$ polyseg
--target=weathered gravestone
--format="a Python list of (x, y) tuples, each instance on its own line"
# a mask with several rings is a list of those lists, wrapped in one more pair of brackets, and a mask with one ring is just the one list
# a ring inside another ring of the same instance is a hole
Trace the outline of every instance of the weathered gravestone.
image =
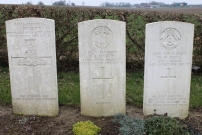
[(126, 103), (125, 99), (126, 79), (126, 59), (125, 32), (126, 28), (125, 22), (103, 19), (99, 19), (97, 20), (92, 20), (88, 21), (80, 22), (78, 26), (79, 40), (79, 53), (80, 75), (80, 84), (81, 106), (81, 114), (91, 116), (111, 116), (117, 113), (125, 113)]
[(16, 114), (35, 115), (54, 116), (58, 114), (58, 96), (57, 79), (55, 45), (55, 31), (54, 20), (47, 19), (41, 18), (22, 18), (6, 21), (7, 44), (8, 50), (9, 63), (10, 77), (11, 86), (12, 100), (13, 112)]
[(189, 23), (179, 22), (166, 21), (164, 22), (159, 22), (148, 24), (146, 26), (146, 36), (145, 59), (145, 64), (144, 87), (144, 100), (143, 109), (144, 115), (157, 114), (167, 114), (172, 117), (186, 118), (188, 115), (189, 102), (191, 73), (192, 59), (193, 42), (194, 30), (194, 25)]

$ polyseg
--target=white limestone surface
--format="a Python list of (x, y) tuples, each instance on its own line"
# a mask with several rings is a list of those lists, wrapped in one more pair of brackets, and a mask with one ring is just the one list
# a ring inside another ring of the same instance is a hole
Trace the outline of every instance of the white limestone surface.
[(12, 98), (12, 102), (13, 112), (16, 114), (31, 115), (54, 116), (58, 114), (59, 107), (58, 106), (58, 92), (57, 81), (56, 60), (55, 37), (55, 24), (54, 20), (42, 18), (20, 18), (6, 21), (6, 27), (7, 43), (9, 63), (10, 77), (11, 88)]
[(143, 111), (144, 115), (157, 114), (166, 114), (172, 117), (178, 117), (182, 119), (186, 118), (188, 115), (189, 104), (190, 90), (191, 70), (192, 62), (193, 40), (194, 32), (194, 25), (189, 23), (170, 21), (166, 21), (164, 22), (159, 22), (151, 23), (146, 25), (146, 34), (145, 57), (145, 61), (144, 84), (144, 96)]
[(80, 75), (80, 86), (81, 108), (81, 114), (88, 116), (113, 116), (114, 114), (121, 113), (125, 114), (126, 108), (126, 102), (125, 98), (126, 92), (126, 33), (126, 26), (125, 22), (118, 21), (114, 20), (102, 19), (96, 19), (98, 20), (93, 20), (81, 22), (78, 24), (79, 42), (79, 53)]

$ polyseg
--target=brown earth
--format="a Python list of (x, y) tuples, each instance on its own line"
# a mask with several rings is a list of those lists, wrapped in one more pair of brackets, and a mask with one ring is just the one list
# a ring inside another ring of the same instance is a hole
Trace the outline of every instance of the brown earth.
[[(73, 135), (72, 130), (72, 125), (77, 122), (79, 121), (83, 121), (90, 120), (96, 124), (97, 126), (101, 127), (101, 130), (100, 135), (119, 135), (118, 131), (119, 125), (117, 124), (112, 123), (111, 121), (113, 117), (97, 117), (99, 118), (82, 116), (80, 113), (80, 107), (78, 106), (60, 106), (60, 111), (58, 116), (54, 117), (48, 117), (30, 116), (14, 115), (12, 112), (12, 107), (10, 106), (0, 106), (0, 135), (9, 135), (7, 134), (14, 135)], [(202, 134), (202, 107), (201, 109), (197, 108), (199, 109), (191, 109), (189, 113), (189, 117), (184, 121), (181, 122), (186, 123), (188, 128), (192, 129), (193, 133), (199, 135)], [(127, 115), (131, 116), (132, 117), (144, 118), (142, 111), (142, 108), (139, 108), (135, 106), (129, 105), (127, 107)]]

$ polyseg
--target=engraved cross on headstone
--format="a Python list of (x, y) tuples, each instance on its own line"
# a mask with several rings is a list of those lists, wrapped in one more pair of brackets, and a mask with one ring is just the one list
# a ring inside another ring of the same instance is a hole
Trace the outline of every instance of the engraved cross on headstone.
[(171, 76), (170, 73), (170, 68), (166, 68), (168, 69), (168, 75), (166, 76), (161, 76), (162, 79), (167, 79), (168, 80), (167, 87), (166, 93), (169, 93), (170, 91), (169, 87), (170, 83), (169, 79), (170, 80), (171, 79), (176, 79), (176, 76)]
[(47, 56), (39, 57), (37, 55), (35, 44), (35, 39), (28, 39), (24, 41), (26, 42), (26, 48), (25, 57), (17, 56), (19, 57), (13, 56), (11, 56), (12, 60), (14, 58), (18, 59), (17, 65), (19, 66), (26, 67), (26, 72), (28, 80), (28, 92), (31, 93), (38, 93), (39, 91), (37, 85), (37, 81), (39, 81), (36, 74), (35, 74), (37, 71), (35, 67), (47, 65), (47, 61), (41, 58), (51, 58), (51, 56)]
[(113, 79), (114, 76), (111, 75), (111, 77), (104, 77), (104, 67), (101, 67), (101, 77), (93, 77), (93, 79), (103, 80), (102, 81), (102, 89), (101, 87), (102, 91), (102, 99), (105, 99), (105, 92), (104, 87), (105, 89), (104, 84), (104, 80), (108, 80)]

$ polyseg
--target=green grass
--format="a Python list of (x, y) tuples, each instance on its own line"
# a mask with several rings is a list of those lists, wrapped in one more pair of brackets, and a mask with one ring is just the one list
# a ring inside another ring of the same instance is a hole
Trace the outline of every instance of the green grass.
[(65, 73), (58, 73), (58, 90), (59, 104), (61, 105), (74, 104), (72, 105), (80, 104), (80, 92), (79, 77), (79, 73), (72, 72), (69, 72)]
[(9, 73), (8, 68), (0, 68), (0, 103), (5, 104), (11, 104), (11, 97), (10, 82)]
[[(79, 73), (77, 72), (60, 72), (62, 73), (58, 73), (58, 88), (59, 104), (62, 105), (79, 105), (80, 103), (80, 90), (79, 77)], [(138, 106), (142, 106), (143, 102), (143, 89), (144, 77), (143, 79), (144, 74), (143, 71), (136, 71), (132, 72), (128, 72), (126, 75), (126, 101), (128, 104), (132, 104)], [(10, 84), (9, 73), (8, 68), (4, 68), (0, 67), (0, 103), (3, 104), (11, 104), (11, 97)], [(200, 107), (202, 107), (202, 101), (201, 103), (202, 93), (202, 76), (192, 76), (191, 83), (190, 105), (191, 108)]]
[(126, 80), (126, 102), (130, 104), (133, 104), (138, 106), (142, 106), (143, 102), (143, 81), (144, 81), (143, 77), (144, 75), (142, 70), (141, 72), (127, 73)]
[(202, 107), (202, 82), (201, 84), (202, 80), (202, 76), (192, 76), (191, 83), (190, 98), (190, 107), (193, 108), (198, 107)]

